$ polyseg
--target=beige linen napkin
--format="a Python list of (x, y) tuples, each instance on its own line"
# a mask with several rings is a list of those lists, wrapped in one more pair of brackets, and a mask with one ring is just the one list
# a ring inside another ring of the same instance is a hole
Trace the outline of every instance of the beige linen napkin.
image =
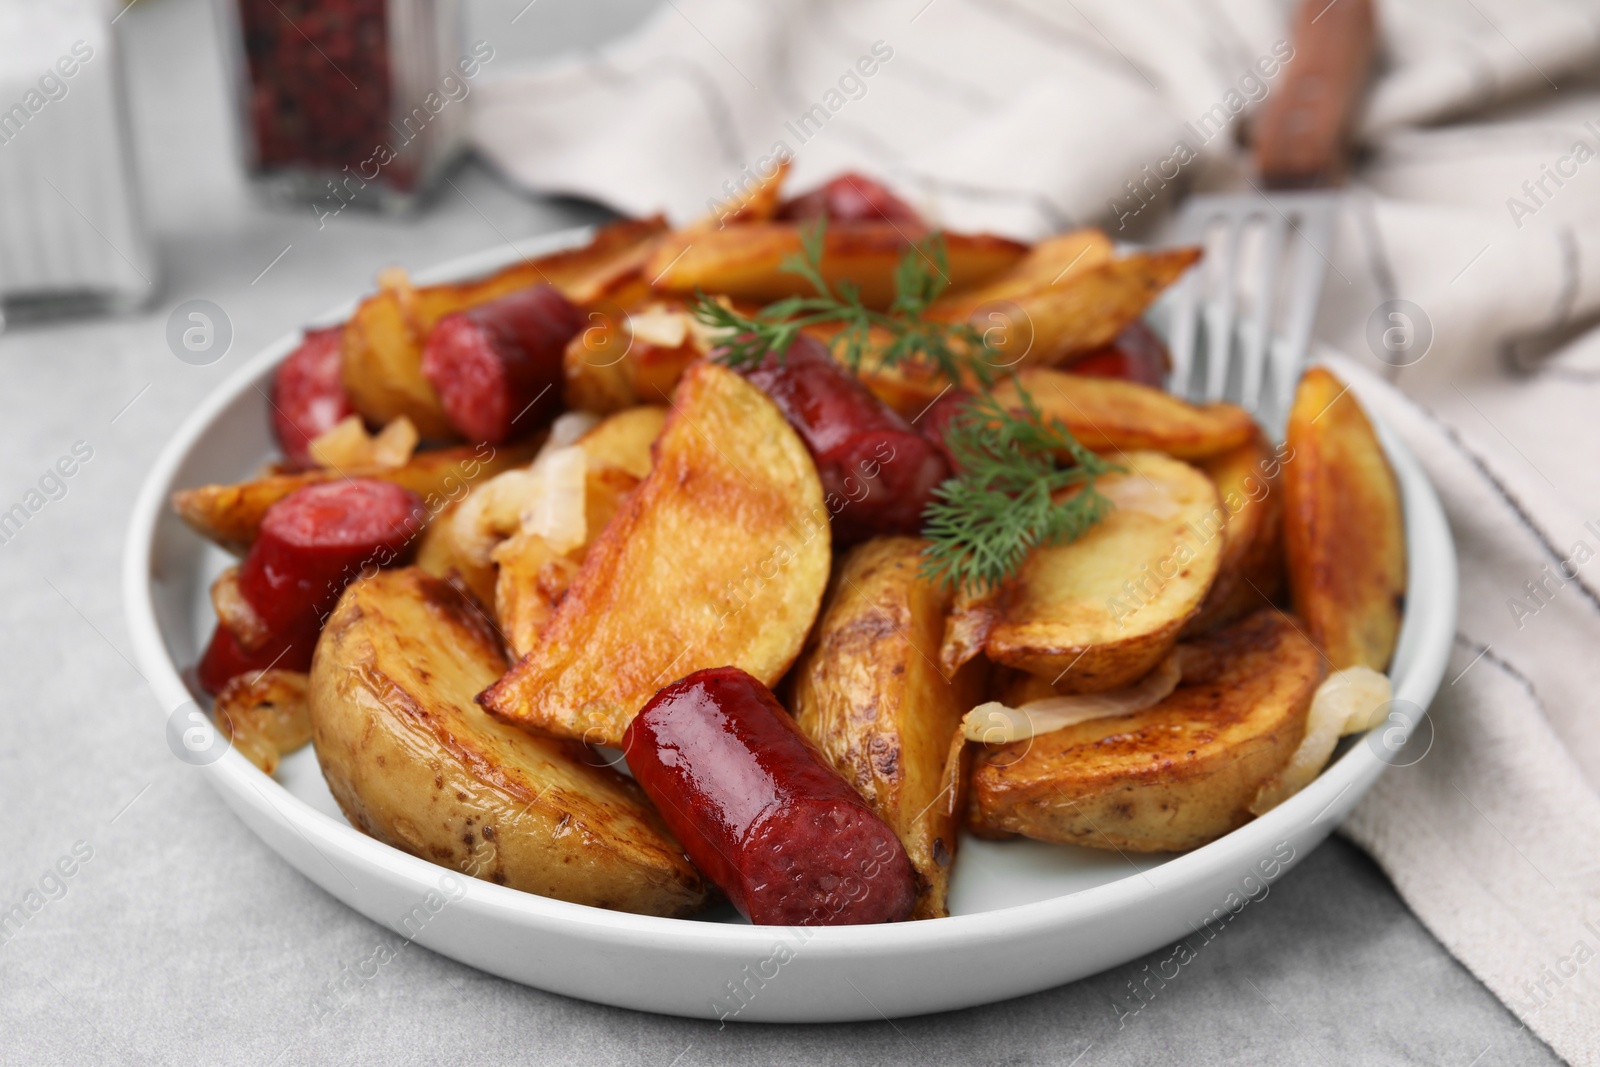
[[(1320, 350), (1418, 454), (1438, 487), (1459, 543), (1462, 591), (1456, 655), (1428, 721), (1433, 744), (1415, 765), (1391, 769), (1344, 829), (1382, 864), (1406, 901), (1444, 944), (1560, 1055), (1577, 1064), (1600, 1064), (1600, 511), (1600, 330), (1588, 329), (1600, 313), (1600, 84), (1573, 73), (1600, 68), (1600, 4), (1544, 0), (1378, 0), (1384, 57), (1360, 127), (1366, 152), (1342, 220), (1317, 329)], [(1236, 133), (1285, 60), (1286, 6), (1264, 0), (1073, 0), (778, 0), (761, 6), (724, 0), (671, 0), (637, 36), (606, 52), (483, 86), (474, 119), (479, 150), (528, 188), (590, 196), (631, 214), (664, 210), (680, 221), (699, 215), (783, 152), (793, 158), (797, 189), (849, 166), (881, 177), (943, 224), (1034, 237), (1085, 222), (1161, 241), (1165, 208), (1183, 191), (1239, 186)], [(1378, 340), (1397, 322), (1423, 338), (1400, 367)], [(1147, 207), (1129, 189), (1173, 158), (1178, 172)], [(1383, 377), (1407, 395), (1374, 387)]]

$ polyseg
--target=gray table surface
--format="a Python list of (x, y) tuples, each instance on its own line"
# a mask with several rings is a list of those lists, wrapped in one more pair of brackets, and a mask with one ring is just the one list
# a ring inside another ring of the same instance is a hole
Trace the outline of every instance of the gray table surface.
[[(362, 287), (388, 262), (414, 267), (598, 217), (592, 207), (523, 198), (476, 164), (461, 168), (426, 215), (405, 223), (345, 213), (320, 231), (310, 213), (273, 213), (246, 200), (232, 166), (210, 26), (202, 0), (143, 0), (123, 19), (140, 166), (167, 273), (161, 295), (146, 315), (14, 328), (0, 336), (0, 511), (14, 503), (80, 440), (94, 455), (0, 552), (0, 716), (0, 911), (20, 902), (62, 855), (92, 849), (92, 857), (0, 951), (0, 1062), (222, 1063), (500, 1061), (668, 1064), (961, 1062), (1018, 1064), (1303, 1063), (1525, 1064), (1554, 1062), (1551, 1054), (1429, 936), (1363, 854), (1335, 838), (1237, 918), (1135, 1016), (1119, 1013), (1148, 958), (1072, 985), (985, 1009), (890, 1022), (808, 1027), (717, 1025), (594, 1006), (496, 979), (410, 946), (334, 1016), (319, 1019), (313, 1004), (329, 983), (394, 935), (330, 899), (259, 842), (164, 744), (161, 713), (131, 662), (119, 591), (122, 537), (137, 488), (151, 461), (184, 414), (257, 348)], [(649, 0), (591, 4), (545, 0), (509, 46), (529, 55), (565, 40), (596, 41), (637, 19)], [(167, 312), (193, 296), (220, 304), (236, 331), (230, 354), (207, 368), (180, 363), (163, 340)]]

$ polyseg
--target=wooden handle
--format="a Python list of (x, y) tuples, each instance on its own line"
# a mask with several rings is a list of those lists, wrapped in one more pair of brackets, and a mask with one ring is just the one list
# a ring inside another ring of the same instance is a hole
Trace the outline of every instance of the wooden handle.
[(1302, 0), (1291, 32), (1292, 56), (1284, 65), (1281, 81), (1270, 93), (1255, 124), (1254, 151), (1257, 170), (1268, 187), (1281, 189), (1329, 186), (1341, 181), (1347, 169), (1349, 141), (1355, 108), (1365, 88), (1375, 46), (1375, 19), (1371, 0)]

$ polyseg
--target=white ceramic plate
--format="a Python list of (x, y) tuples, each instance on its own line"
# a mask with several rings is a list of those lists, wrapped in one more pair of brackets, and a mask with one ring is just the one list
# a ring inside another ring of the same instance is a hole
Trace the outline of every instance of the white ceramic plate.
[[(239, 817), (292, 865), (350, 907), (439, 953), (512, 980), (576, 997), (636, 1009), (705, 1018), (788, 1022), (874, 1019), (955, 1009), (1027, 994), (1101, 971), (1169, 944), (1255, 896), (1308, 853), (1340, 822), (1389, 764), (1412, 761), (1414, 750), (1395, 755), (1394, 743), (1410, 735), (1440, 683), (1455, 628), (1457, 581), (1453, 541), (1435, 493), (1414, 458), (1392, 435), (1383, 437), (1403, 490), (1410, 564), (1408, 606), (1392, 673), (1399, 716), (1382, 734), (1349, 744), (1317, 780), (1277, 809), (1207, 846), (1182, 855), (1139, 856), (1022, 841), (994, 843), (963, 839), (954, 871), (950, 918), (902, 924), (816, 929), (753, 927), (728, 911), (705, 920), (661, 919), (573, 905), (453, 874), (353, 830), (338, 812), (309, 747), (287, 760), (274, 781), (232, 750), (200, 768)], [(138, 499), (126, 545), (124, 591), (137, 658), (168, 716), (169, 739), (181, 732), (196, 709), (179, 671), (195, 662), (214, 622), (206, 590), (230, 558), (191, 532), (167, 507), (173, 489), (245, 477), (274, 451), (263, 393), (274, 368), (299, 342), (298, 330), (255, 357), (194, 412), (156, 462)], [(461, 279), (587, 239), (584, 229), (452, 262), (419, 279), (429, 283)], [(349, 303), (323, 317), (330, 324), (350, 315)]]

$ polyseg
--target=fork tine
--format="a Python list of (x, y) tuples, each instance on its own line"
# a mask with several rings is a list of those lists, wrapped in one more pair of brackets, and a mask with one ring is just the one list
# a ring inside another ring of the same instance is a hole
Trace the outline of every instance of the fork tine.
[(1279, 254), (1288, 233), (1288, 225), (1281, 214), (1273, 212), (1261, 216), (1262, 228), (1262, 244), (1258, 264), (1251, 328), (1245, 332), (1243, 358), (1241, 367), (1239, 404), (1250, 411), (1259, 409), (1272, 333), (1273, 313), (1278, 277)]
[(1178, 396), (1188, 397), (1192, 390), (1199, 304), (1203, 267), (1195, 266), (1178, 283), (1172, 311), (1169, 352), (1171, 359), (1171, 369), (1168, 381), (1169, 391)]
[(1273, 425), (1275, 429), (1287, 415), (1307, 355), (1316, 312), (1327, 270), (1326, 249), (1331, 249), (1332, 230), (1338, 203), (1330, 197), (1320, 196), (1296, 204), (1294, 211), (1296, 233), (1288, 238), (1294, 246), (1293, 286), (1289, 295), (1282, 343), (1273, 347)]
[(1236, 295), (1234, 276), (1242, 219), (1236, 211), (1227, 213), (1218, 256), (1219, 265), (1218, 274), (1220, 288), (1216, 300), (1207, 307), (1207, 333), (1205, 381), (1201, 399), (1208, 402), (1220, 400), (1224, 393), (1233, 350), (1233, 324)]

